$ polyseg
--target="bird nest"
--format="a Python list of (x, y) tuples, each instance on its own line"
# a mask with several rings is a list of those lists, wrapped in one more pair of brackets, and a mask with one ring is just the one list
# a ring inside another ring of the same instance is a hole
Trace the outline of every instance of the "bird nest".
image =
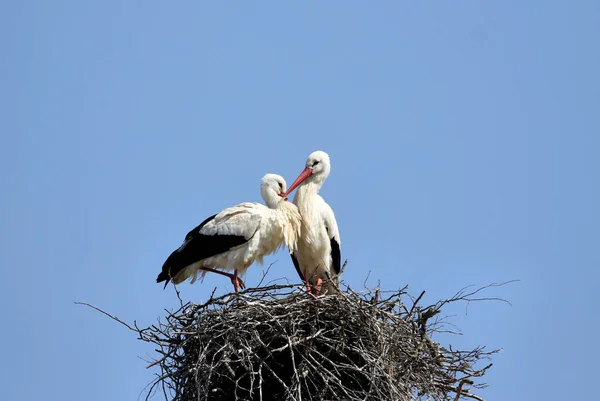
[(298, 401), (303, 400), (436, 400), (483, 399), (474, 393), (486, 385), (479, 381), (491, 364), (482, 362), (499, 350), (487, 351), (482, 346), (466, 351), (443, 346), (431, 339), (433, 333), (443, 330), (442, 319), (438, 318), (442, 307), (452, 302), (477, 300), (479, 290), (461, 290), (453, 298), (423, 307), (418, 304), (424, 292), (416, 299), (409, 296), (405, 289), (393, 292), (383, 292), (378, 289), (359, 292), (347, 289), (338, 294), (314, 298), (302, 288), (291, 284), (248, 289), (240, 293), (211, 298), (203, 304), (182, 303), (178, 310), (171, 312), (158, 324), (145, 328), (129, 325), (109, 315), (138, 333), (141, 340), (155, 344), (160, 355), (149, 366), (160, 366), (160, 371), (147, 394), (147, 399), (161, 388), (165, 399), (177, 401), (216, 400)]

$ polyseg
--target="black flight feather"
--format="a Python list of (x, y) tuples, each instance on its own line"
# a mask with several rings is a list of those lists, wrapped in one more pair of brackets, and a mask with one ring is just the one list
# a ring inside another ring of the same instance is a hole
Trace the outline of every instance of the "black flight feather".
[(341, 270), (341, 253), (339, 243), (333, 238), (330, 239), (331, 246), (332, 266), (334, 270), (336, 275), (339, 275)]
[(300, 277), (301, 281), (304, 281), (305, 279), (302, 271), (301, 271), (299, 263), (297, 259), (294, 255), (295, 254), (290, 254), (292, 260), (294, 265), (297, 272)]
[(217, 215), (213, 215), (204, 221), (186, 235), (184, 245), (178, 249), (172, 252), (162, 266), (162, 271), (157, 278), (157, 283), (165, 281), (165, 289), (172, 277), (175, 277), (181, 270), (194, 263), (207, 258), (229, 251), (229, 250), (245, 243), (248, 241), (244, 236), (234, 235), (206, 235), (199, 232), (203, 227)]

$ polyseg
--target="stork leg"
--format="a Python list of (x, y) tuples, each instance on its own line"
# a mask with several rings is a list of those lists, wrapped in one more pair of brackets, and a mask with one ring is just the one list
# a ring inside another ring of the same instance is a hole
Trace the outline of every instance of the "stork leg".
[(238, 270), (236, 269), (234, 270), (234, 274), (232, 280), (232, 281), (234, 288), (235, 293), (238, 293), (240, 284), (239, 284), (241, 281), (238, 276)]
[(247, 288), (244, 282), (238, 277), (238, 273), (237, 268), (234, 272), (234, 274), (224, 272), (216, 269), (205, 267), (200, 267), (199, 269), (204, 271), (216, 273), (224, 276), (229, 277), (234, 287), (234, 291), (237, 293), (239, 290), (239, 288), (243, 289)]
[(309, 281), (308, 282), (306, 271), (305, 270), (304, 275), (303, 273), (304, 278), (303, 280), (306, 286), (308, 292), (312, 294), (311, 287)]
[(315, 287), (315, 296), (319, 296), (319, 295), (321, 288), (323, 280), (320, 278), (318, 278)]

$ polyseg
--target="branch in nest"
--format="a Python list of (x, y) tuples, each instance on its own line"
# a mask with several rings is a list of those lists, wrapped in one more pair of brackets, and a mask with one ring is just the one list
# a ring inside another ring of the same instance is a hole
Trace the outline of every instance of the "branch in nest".
[(184, 304), (156, 324), (143, 329), (130, 325), (90, 304), (79, 302), (98, 311), (139, 334), (141, 340), (155, 344), (159, 355), (148, 367), (158, 366), (161, 371), (147, 395), (162, 387), (166, 399), (177, 401), (200, 400), (275, 400), (279, 401), (342, 400), (437, 400), (482, 399), (465, 387), (479, 388), (485, 384), (477, 382), (492, 364), (479, 368), (480, 362), (498, 351), (487, 352), (481, 347), (465, 351), (455, 350), (432, 341), (430, 335), (437, 330), (428, 323), (429, 319), (439, 313), (442, 305), (461, 300), (471, 301), (484, 288), (469, 292), (463, 289), (452, 298), (424, 308), (418, 306), (424, 292), (414, 301), (409, 311), (402, 301), (406, 288), (396, 291), (367, 290), (359, 293), (348, 289), (337, 294), (314, 298), (297, 285), (272, 285), (244, 290), (234, 296), (230, 294), (211, 298), (202, 305)]

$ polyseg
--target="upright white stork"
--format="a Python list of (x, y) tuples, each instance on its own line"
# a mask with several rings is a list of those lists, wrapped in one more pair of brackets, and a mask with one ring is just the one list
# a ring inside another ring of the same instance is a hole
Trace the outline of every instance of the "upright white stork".
[[(315, 295), (319, 295), (322, 283), (325, 279), (323, 294), (330, 293), (339, 288), (337, 277), (340, 272), (341, 266), (340, 237), (336, 220), (332, 209), (318, 193), (322, 185), (330, 173), (330, 159), (327, 153), (320, 151), (316, 151), (310, 154), (306, 162), (305, 168), (283, 196), (286, 196), (299, 186), (293, 201), (298, 208), (302, 219), (300, 236), (296, 252), (290, 252), (292, 260), (301, 279), (305, 281), (309, 290)], [(311, 291), (310, 285), (315, 288)]]
[[(236, 292), (245, 285), (238, 275), (243, 275), (248, 267), (255, 261), (263, 264), (263, 257), (274, 252), (283, 244), (287, 245), (291, 253), (296, 250), (300, 229), (300, 215), (296, 206), (285, 199), (286, 183), (282, 176), (274, 174), (267, 174), (261, 180), (261, 194), (267, 206), (253, 202), (245, 202), (224, 210), (208, 218), (186, 235), (184, 243), (168, 257), (162, 268), (162, 272), (158, 275), (156, 283), (166, 281), (165, 286), (171, 281), (176, 285), (191, 277), (191, 283), (195, 282), (200, 271), (203, 276), (208, 271), (224, 275), (230, 278)], [(217, 269), (234, 270), (233, 275)]]

